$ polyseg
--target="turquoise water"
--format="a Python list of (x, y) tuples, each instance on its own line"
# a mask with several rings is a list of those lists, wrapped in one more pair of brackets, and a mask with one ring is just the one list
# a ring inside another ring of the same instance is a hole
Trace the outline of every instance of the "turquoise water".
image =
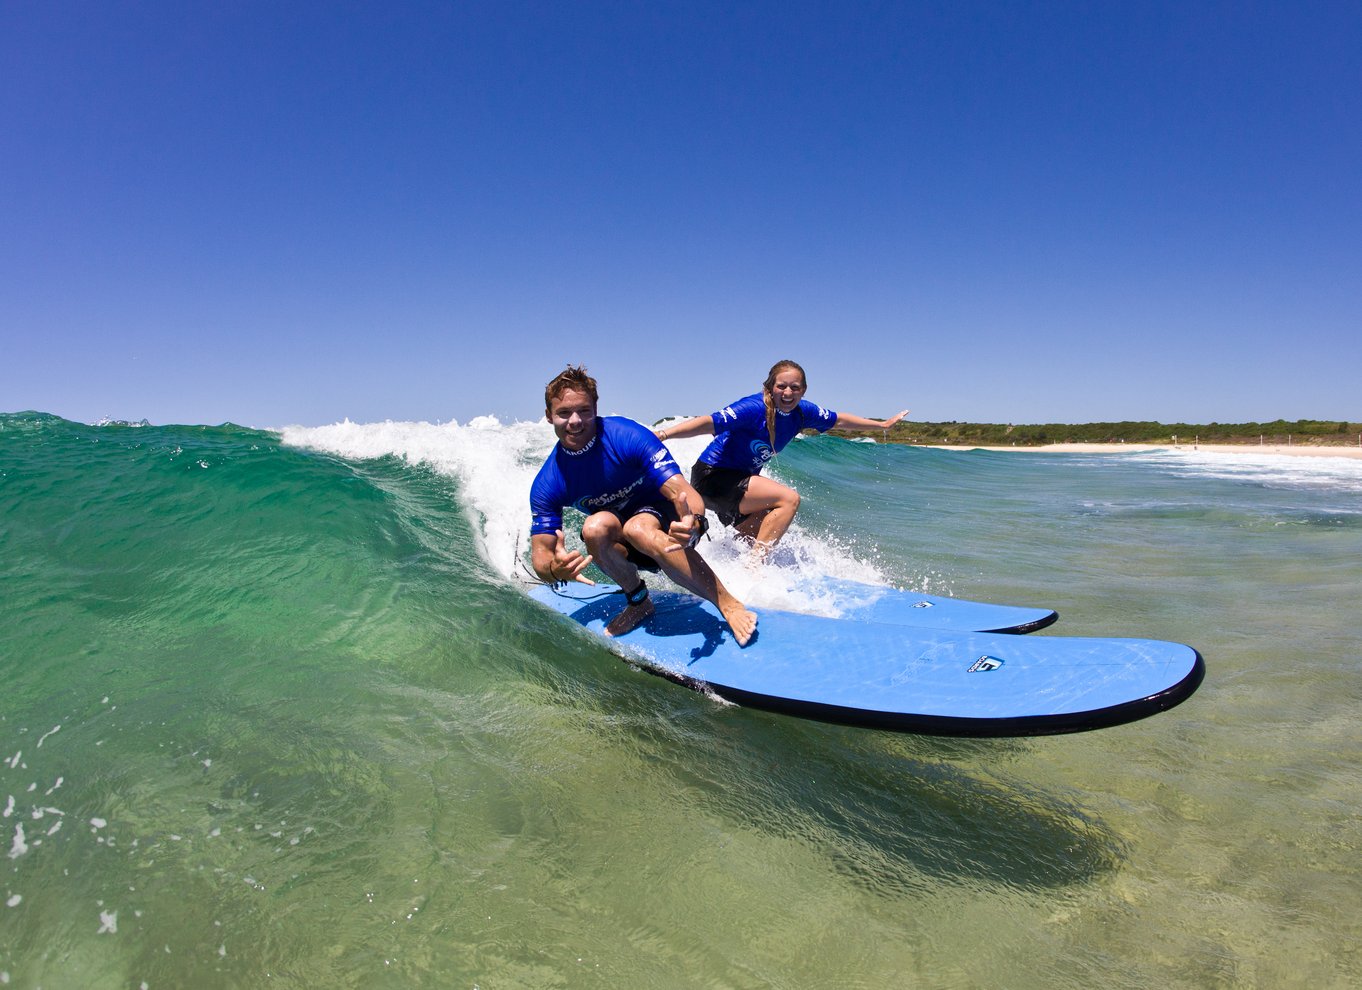
[[(1222, 457), (1184, 452), (1090, 456), (920, 450), (818, 438), (792, 444), (774, 470), (803, 493), (795, 572), (751, 572), (726, 538), (704, 546), (726, 581), (754, 605), (836, 613), (839, 603), (808, 592), (821, 574), (1060, 610), (1061, 623), (1039, 635), (1129, 635), (1190, 642), (1207, 658), (1206, 683), (1183, 706), (1144, 721), (1090, 734), (1023, 740), (946, 740), (835, 727), (727, 706), (638, 671), (521, 595), (516, 583), (529, 479), (552, 440), (546, 424), (349, 424), (269, 433), (233, 427), (86, 426), (36, 414), (0, 415), (0, 885), (0, 985), (23, 987), (1039, 987), (1353, 987), (1362, 982), (1360, 586), (1362, 582), (1362, 462), (1326, 458)], [(698, 454), (699, 440), (674, 446), (683, 462)]]

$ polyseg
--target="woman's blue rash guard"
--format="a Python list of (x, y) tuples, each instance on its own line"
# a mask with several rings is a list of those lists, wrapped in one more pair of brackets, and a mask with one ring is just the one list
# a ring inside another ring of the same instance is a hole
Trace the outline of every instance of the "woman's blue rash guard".
[(772, 448), (766, 422), (766, 409), (762, 394), (747, 396), (712, 414), (715, 438), (699, 457), (700, 461), (715, 467), (743, 470), (758, 475), (768, 460), (782, 449), (802, 430), (810, 428), (824, 433), (836, 425), (837, 413), (823, 408), (806, 399), (802, 399), (795, 410), (785, 415), (777, 411), (775, 426), (775, 444)]
[(650, 429), (625, 417), (597, 417), (597, 434), (583, 451), (572, 453), (557, 443), (532, 483), (530, 498), (532, 518), (531, 535), (552, 534), (562, 528), (562, 510), (571, 506), (587, 515), (607, 508), (626, 520), (645, 505), (671, 505), (659, 490), (670, 478), (681, 473), (676, 462)]

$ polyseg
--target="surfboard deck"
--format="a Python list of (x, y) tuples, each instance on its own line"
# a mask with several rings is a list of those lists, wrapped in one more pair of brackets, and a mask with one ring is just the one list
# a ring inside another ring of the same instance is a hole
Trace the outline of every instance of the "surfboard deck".
[(1032, 632), (1049, 626), (1058, 620), (1057, 611), (1047, 608), (1001, 605), (897, 589), (848, 580), (823, 578), (819, 582), (819, 588), (853, 604), (843, 608), (839, 617), (845, 620), (862, 621), (966, 631), (1019, 634)]
[[(833, 595), (839, 603), (850, 603), (841, 607), (839, 617), (845, 619), (958, 630), (1022, 634), (1039, 630), (1057, 622), (1058, 614), (1053, 609), (1032, 607), (1000, 605), (904, 590), (842, 578), (823, 576), (815, 565), (808, 579), (811, 592)], [(792, 548), (782, 545), (773, 550), (765, 563), (781, 571), (792, 572), (799, 570), (805, 562), (801, 554)]]
[(1030, 736), (1084, 731), (1127, 723), (1172, 708), (1194, 693), (1205, 675), (1199, 652), (1184, 644), (1142, 639), (1016, 636), (823, 617), (760, 609), (758, 631), (746, 648), (739, 648), (715, 607), (686, 593), (652, 591), (656, 613), (638, 628), (618, 638), (604, 637), (604, 625), (623, 608), (623, 598), (602, 587), (574, 583), (557, 589), (542, 584), (527, 588), (529, 596), (596, 634), (631, 661), (649, 672), (741, 705), (830, 722), (924, 734), (984, 737)]

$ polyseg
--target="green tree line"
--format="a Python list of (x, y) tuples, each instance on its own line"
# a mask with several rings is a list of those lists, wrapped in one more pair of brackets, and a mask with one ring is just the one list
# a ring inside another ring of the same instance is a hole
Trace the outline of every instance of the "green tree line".
[(1287, 420), (1268, 422), (1190, 424), (1146, 421), (1103, 422), (1076, 424), (1012, 424), (904, 421), (897, 424), (883, 437), (884, 431), (864, 431), (865, 435), (900, 443), (994, 446), (1036, 446), (1057, 443), (1172, 443), (1259, 444), (1358, 444), (1362, 423), (1333, 420)]

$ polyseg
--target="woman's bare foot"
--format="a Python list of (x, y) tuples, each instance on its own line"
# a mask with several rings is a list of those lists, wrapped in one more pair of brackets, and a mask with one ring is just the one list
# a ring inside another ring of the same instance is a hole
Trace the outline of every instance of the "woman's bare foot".
[(642, 601), (636, 604), (629, 605), (607, 624), (604, 631), (605, 635), (613, 637), (622, 635), (634, 629), (654, 613), (654, 606), (650, 597), (644, 597)]

